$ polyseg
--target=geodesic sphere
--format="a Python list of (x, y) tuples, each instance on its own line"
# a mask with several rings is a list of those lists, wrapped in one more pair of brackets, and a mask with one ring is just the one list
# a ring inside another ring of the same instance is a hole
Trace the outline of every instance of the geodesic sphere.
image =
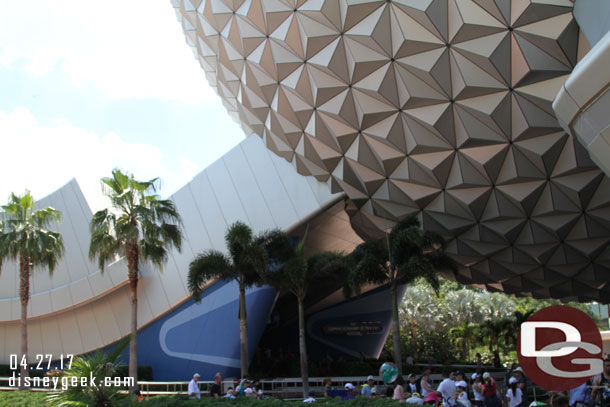
[(576, 63), (582, 38), (572, 14), (571, 0), (402, 0), (398, 1), (301, 0), (173, 0), (188, 41), (231, 115), (241, 124), (246, 134), (257, 133), (271, 150), (292, 162), (300, 173), (331, 184), (334, 192), (345, 191), (353, 227), (364, 237), (373, 236), (403, 216), (416, 214), (426, 229), (438, 231), (449, 239), (448, 251), (463, 267), (454, 279), (508, 292), (539, 297), (610, 301), (610, 287), (605, 286), (610, 266), (610, 181), (592, 162), (586, 150), (559, 127), (550, 104)]

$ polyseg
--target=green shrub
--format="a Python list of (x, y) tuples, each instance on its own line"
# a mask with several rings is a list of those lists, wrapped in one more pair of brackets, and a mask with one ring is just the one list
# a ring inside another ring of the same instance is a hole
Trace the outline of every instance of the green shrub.
[(0, 407), (40, 407), (46, 405), (45, 400), (46, 392), (16, 391), (0, 391)]

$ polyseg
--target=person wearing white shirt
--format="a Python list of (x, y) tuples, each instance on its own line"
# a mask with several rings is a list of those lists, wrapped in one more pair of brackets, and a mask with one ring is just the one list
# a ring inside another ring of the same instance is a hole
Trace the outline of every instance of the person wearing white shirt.
[(444, 370), (442, 375), (443, 379), (439, 385), (437, 391), (441, 393), (445, 405), (452, 406), (456, 406), (456, 389), (455, 382), (449, 378), (449, 372)]
[(518, 380), (512, 376), (509, 380), (509, 387), (507, 391), (506, 396), (509, 406), (510, 407), (520, 407), (522, 403), (522, 390), (518, 386)]
[(457, 403), (462, 407), (471, 407), (471, 405), (470, 401), (468, 397), (467, 388), (468, 387), (467, 383), (463, 380), (455, 382), (455, 383), (457, 394)]
[(199, 399), (201, 397), (199, 388), (198, 383), (200, 376), (197, 372), (193, 376), (192, 380), (189, 382), (188, 387), (188, 395), (190, 399), (194, 399), (195, 398)]
[(482, 378), (475, 372), (472, 376), (472, 388), (474, 396), (474, 400), (473, 404), (477, 407), (483, 407), (484, 402), (483, 391), (483, 385)]

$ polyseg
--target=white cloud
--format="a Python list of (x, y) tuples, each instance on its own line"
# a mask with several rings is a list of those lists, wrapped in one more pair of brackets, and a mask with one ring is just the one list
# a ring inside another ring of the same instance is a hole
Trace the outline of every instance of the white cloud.
[(2, 179), (0, 186), (0, 203), (4, 203), (10, 192), (20, 193), (27, 188), (38, 198), (42, 198), (76, 177), (86, 196), (94, 196), (98, 194), (100, 177), (109, 176), (112, 169), (117, 167), (131, 172), (139, 179), (161, 178), (163, 182), (161, 194), (165, 196), (174, 192), (202, 169), (184, 157), (180, 157), (180, 165), (169, 165), (158, 147), (149, 144), (127, 141), (114, 133), (100, 135), (75, 126), (65, 119), (56, 119), (49, 125), (40, 124), (27, 108), (19, 107), (8, 113), (0, 112), (0, 134), (3, 134), (2, 153), (0, 160), (0, 172)]
[(128, 0), (84, 1), (80, 0), (20, 1), (0, 0), (0, 65), (22, 69), (35, 74), (43, 74), (57, 68), (63, 72), (67, 82), (83, 87), (93, 87), (99, 89), (110, 99), (141, 98), (152, 98), (164, 100), (174, 100), (197, 104), (205, 103), (216, 96), (207, 83), (204, 73), (186, 42), (180, 25), (168, 0)]

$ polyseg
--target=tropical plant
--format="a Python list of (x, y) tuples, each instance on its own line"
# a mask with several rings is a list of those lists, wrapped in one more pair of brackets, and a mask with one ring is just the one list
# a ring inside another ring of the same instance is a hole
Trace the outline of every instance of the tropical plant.
[(440, 314), (435, 299), (435, 294), (429, 285), (417, 285), (413, 284), (408, 287), (405, 293), (400, 309), (401, 321), (404, 320), (410, 325), (412, 334), (413, 348), (412, 354), (415, 358), (419, 358), (418, 345), (418, 334), (420, 325), (424, 326), (426, 330), (435, 330), (440, 321)]
[(182, 242), (181, 219), (172, 201), (160, 198), (156, 193), (159, 183), (158, 177), (144, 182), (135, 180), (133, 175), (114, 169), (111, 177), (102, 178), (102, 191), (110, 199), (111, 209), (106, 208), (95, 213), (90, 222), (91, 236), (89, 254), (91, 261), (97, 258), (100, 269), (104, 273), (105, 266), (113, 261), (119, 256), (125, 256), (127, 261), (127, 270), (131, 307), (129, 363), (129, 374), (134, 380), (133, 389), (137, 384), (137, 288), (141, 261), (153, 263), (161, 269), (168, 256), (168, 250), (175, 247), (180, 252)]
[(21, 197), (11, 193), (8, 203), (1, 207), (4, 211), (3, 217), (0, 221), (0, 271), (4, 260), (12, 260), (19, 263), (19, 269), (21, 313), (21, 345), (20, 372), (22, 378), (28, 376), (27, 363), (28, 346), (27, 325), (27, 307), (30, 296), (30, 279), (32, 271), (38, 267), (46, 267), (49, 273), (52, 274), (63, 254), (64, 250), (63, 240), (60, 233), (46, 229), (54, 222), (59, 222), (61, 218), (61, 213), (51, 207), (35, 210), (35, 201), (28, 190)]
[(237, 281), (239, 288), (239, 315), (240, 325), (241, 374), (242, 378), (246, 377), (249, 363), (248, 352), (248, 332), (245, 289), (253, 285), (262, 283), (261, 277), (268, 265), (268, 259), (267, 248), (274, 244), (279, 239), (283, 239), (281, 230), (274, 230), (254, 235), (252, 229), (242, 222), (238, 221), (229, 226), (225, 235), (225, 240), (229, 254), (227, 255), (217, 250), (208, 250), (198, 255), (189, 265), (188, 288), (194, 299), (199, 302), (206, 285), (210, 280)]
[(59, 381), (67, 384), (64, 389), (62, 383), (60, 391), (49, 393), (46, 398), (48, 405), (59, 407), (71, 406), (78, 407), (109, 407), (116, 406), (119, 401), (129, 396), (122, 393), (124, 386), (115, 386), (114, 378), (122, 365), (119, 360), (121, 352), (125, 349), (129, 342), (127, 338), (120, 342), (112, 351), (105, 353), (99, 350), (90, 355), (74, 357), (70, 368), (63, 371)]
[(476, 338), (477, 330), (477, 325), (465, 321), (460, 325), (455, 327), (450, 330), (450, 334), (453, 340), (457, 345), (461, 347), (461, 359), (465, 361), (470, 360), (470, 350)]
[[(303, 397), (307, 398), (309, 391), (308, 357), (306, 344), (305, 315), (304, 302), (310, 286), (315, 282), (327, 278), (346, 274), (347, 266), (343, 255), (338, 253), (324, 252), (314, 254), (308, 257), (305, 256), (305, 244), (308, 230), (295, 248), (292, 244), (290, 239), (287, 235), (283, 235), (283, 244), (277, 244), (272, 252), (275, 260), (281, 262), (274, 267), (268, 267), (263, 274), (263, 281), (279, 291), (293, 294), (297, 298), (299, 334), (300, 366), (303, 389)], [(280, 246), (284, 246), (281, 251), (276, 250)]]
[(437, 290), (439, 286), (437, 272), (442, 269), (457, 270), (457, 265), (449, 256), (444, 253), (445, 241), (439, 234), (429, 231), (422, 231), (418, 220), (414, 217), (407, 217), (396, 224), (384, 240), (369, 240), (359, 245), (352, 254), (354, 265), (352, 281), (358, 282), (357, 287), (362, 283), (388, 284), (391, 292), (392, 316), (392, 328), (394, 344), (394, 362), (402, 374), (402, 367), (400, 345), (400, 330), (397, 289), (399, 285), (409, 283), (421, 276), (425, 279)]

